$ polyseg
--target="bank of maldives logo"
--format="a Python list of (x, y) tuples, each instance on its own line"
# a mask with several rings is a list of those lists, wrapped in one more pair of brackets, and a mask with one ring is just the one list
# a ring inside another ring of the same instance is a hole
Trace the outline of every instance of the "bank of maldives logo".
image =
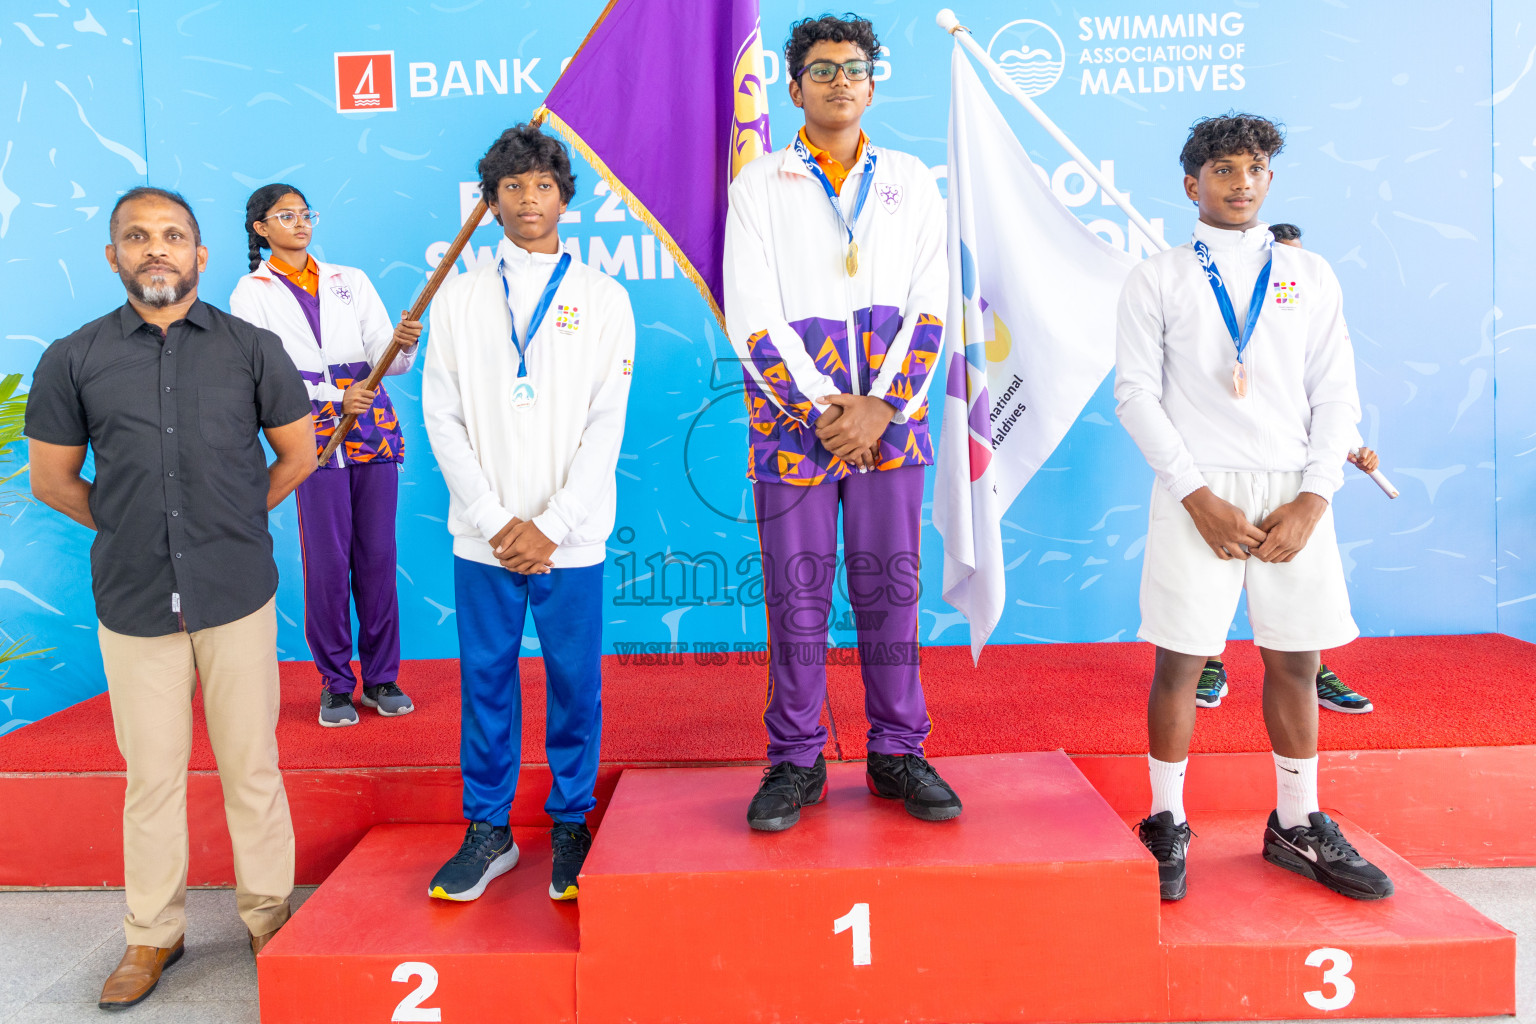
[(396, 109), (393, 67), (393, 51), (334, 53), (337, 108), (338, 112), (392, 111)]
[(1059, 35), (1046, 24), (1032, 19), (1020, 19), (1008, 23), (997, 31), (988, 45), (988, 55), (996, 62), (1013, 84), (1027, 96), (1037, 96), (1049, 90), (1060, 80), (1064, 70), (1065, 50)]

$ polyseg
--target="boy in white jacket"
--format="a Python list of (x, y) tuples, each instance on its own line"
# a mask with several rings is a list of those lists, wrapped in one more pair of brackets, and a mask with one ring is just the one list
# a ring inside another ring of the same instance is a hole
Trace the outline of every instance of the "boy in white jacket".
[(505, 233), (494, 260), (447, 282), (433, 304), (422, 400), (428, 434), (450, 494), (462, 700), (461, 747), (465, 818), (471, 822), (461, 848), (430, 881), (429, 895), (450, 900), (475, 900), (490, 880), (515, 866), (519, 854), (507, 823), (520, 767), (521, 711), (518, 664), (525, 616), (531, 610), (548, 681), (546, 753), (555, 780), (545, 808), (553, 821), (551, 898), (576, 898), (577, 877), (592, 840), (584, 816), (593, 809), (601, 724), (600, 671), (603, 559), (615, 516), (616, 473), (634, 356), (635, 325), (626, 291), (609, 277), (563, 254), (556, 225), (575, 189), (568, 153), (562, 144), (527, 124), (504, 131), (478, 164), (483, 194)]
[(1264, 711), (1275, 760), (1278, 799), (1263, 836), (1264, 859), (1356, 899), (1380, 899), (1393, 893), (1392, 881), (1355, 851), (1317, 802), (1317, 674), (1321, 650), (1341, 646), (1359, 635), (1350, 611), (1330, 507), (1360, 415), (1352, 353), (1338, 280), (1323, 258), (1292, 246), (1277, 246), (1258, 214), (1271, 183), (1270, 161), (1284, 145), (1276, 125), (1248, 114), (1197, 121), (1181, 154), (1186, 194), (1200, 209), (1192, 243), (1146, 259), (1130, 273), (1119, 303), (1115, 394), (1118, 416), (1156, 473), (1142, 575), (1140, 637), (1158, 647), (1148, 709), (1152, 808), (1139, 827), (1142, 842), (1157, 856), (1163, 899), (1176, 900), (1186, 895), (1186, 856), (1191, 834), (1181, 799), (1198, 684), (1208, 653), (1221, 649), (1242, 589), (1247, 591), (1250, 623), (1265, 664)]
[(948, 286), (944, 207), (929, 170), (914, 156), (874, 146), (860, 129), (862, 114), (873, 101), (873, 60), (880, 47), (870, 22), (851, 16), (802, 20), (794, 25), (785, 52), (790, 95), (807, 120), (790, 147), (749, 163), (732, 183), (725, 241), (725, 309), (731, 343), (743, 362), (749, 418), (749, 462), (762, 554), (770, 652), (766, 722), (770, 767), (747, 810), (751, 828), (776, 832), (796, 824), (802, 806), (820, 802), (827, 786), (821, 713), (826, 693), (825, 653), (841, 508), (848, 591), (856, 618), (868, 721), (867, 786), (925, 821), (949, 820), (961, 813), (961, 800), (922, 755), (930, 725), (920, 679), (917, 608), (924, 467), (932, 462), (926, 395), (941, 347)]

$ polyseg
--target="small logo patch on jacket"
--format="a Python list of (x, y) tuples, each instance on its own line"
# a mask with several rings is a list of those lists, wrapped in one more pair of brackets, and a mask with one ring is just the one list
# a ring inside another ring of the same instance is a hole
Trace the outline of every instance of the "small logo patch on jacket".
[(876, 185), (875, 190), (881, 204), (887, 213), (894, 214), (901, 203), (903, 191), (900, 185), (886, 183)]
[(342, 302), (346, 304), (350, 304), (352, 300), (352, 294), (349, 288), (342, 284), (332, 285), (332, 293)]
[(564, 305), (556, 305), (556, 311), (555, 330), (567, 334), (575, 333), (580, 327), (579, 307)]

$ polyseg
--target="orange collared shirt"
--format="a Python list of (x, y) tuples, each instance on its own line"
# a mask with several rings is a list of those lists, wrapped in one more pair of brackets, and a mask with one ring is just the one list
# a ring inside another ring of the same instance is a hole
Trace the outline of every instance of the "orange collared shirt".
[(318, 265), (312, 256), (307, 256), (306, 265), (302, 270), (295, 270), (274, 256), (267, 260), (274, 270), (286, 277), (293, 284), (312, 296), (318, 296)]
[[(827, 176), (835, 192), (840, 193), (843, 184), (851, 171), (845, 167), (827, 151), (818, 148), (809, 139), (803, 126), (799, 131), (799, 137), (806, 146), (813, 158)], [(859, 143), (854, 160), (856, 166), (867, 142), (867, 136), (861, 131)]]

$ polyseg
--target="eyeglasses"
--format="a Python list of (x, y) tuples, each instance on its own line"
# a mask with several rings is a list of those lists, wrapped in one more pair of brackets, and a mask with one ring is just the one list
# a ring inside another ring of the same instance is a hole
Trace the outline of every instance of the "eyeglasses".
[(290, 210), (285, 210), (264, 218), (266, 220), (278, 220), (285, 228), (293, 228), (300, 219), (312, 226), (318, 221), (319, 215), (316, 211), (306, 210), (300, 213)]
[(802, 68), (802, 74), (808, 74), (813, 82), (824, 84), (834, 81), (840, 68), (850, 82), (864, 81), (870, 77), (872, 65), (869, 60), (852, 60), (841, 64), (830, 61), (817, 61)]

